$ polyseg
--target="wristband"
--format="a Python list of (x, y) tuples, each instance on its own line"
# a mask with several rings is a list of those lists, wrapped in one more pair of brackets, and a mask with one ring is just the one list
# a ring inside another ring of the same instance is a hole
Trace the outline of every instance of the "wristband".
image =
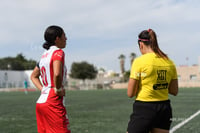
[(58, 88), (54, 87), (55, 92), (61, 92), (62, 90), (62, 88), (56, 89)]

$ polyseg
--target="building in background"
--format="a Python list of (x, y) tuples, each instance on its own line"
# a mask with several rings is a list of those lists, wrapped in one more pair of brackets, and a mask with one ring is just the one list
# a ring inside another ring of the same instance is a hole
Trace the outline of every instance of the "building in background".
[(200, 68), (199, 70), (200, 66), (199, 65), (195, 65), (191, 66), (183, 65), (184, 66), (179, 66), (177, 67), (178, 79), (179, 83), (179, 87), (200, 87), (200, 70), (199, 72)]

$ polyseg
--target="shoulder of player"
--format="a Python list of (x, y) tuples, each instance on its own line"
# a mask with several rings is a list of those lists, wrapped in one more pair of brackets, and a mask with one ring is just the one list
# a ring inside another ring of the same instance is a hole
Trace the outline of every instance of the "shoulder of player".
[(54, 59), (58, 59), (65, 58), (65, 54), (63, 50), (62, 49), (58, 49), (54, 51), (52, 56), (53, 56)]
[(58, 49), (54, 51), (54, 55), (55, 54), (65, 55), (64, 51), (62, 49)]
[(136, 58), (135, 57), (134, 64), (134, 65), (138, 65), (140, 66), (143, 65), (141, 66), (146, 65), (152, 65), (153, 61), (154, 63), (155, 55), (153, 54), (145, 54), (140, 56)]
[(134, 62), (144, 62), (142, 63), (146, 62), (146, 59), (148, 62), (149, 58), (152, 58), (150, 57), (149, 56), (145, 54), (146, 55), (142, 55), (140, 56), (135, 58)]
[(53, 54), (58, 53), (58, 54), (62, 54), (63, 56), (64, 52), (62, 49), (61, 49), (55, 46), (51, 46), (50, 49), (51, 51), (52, 49)]

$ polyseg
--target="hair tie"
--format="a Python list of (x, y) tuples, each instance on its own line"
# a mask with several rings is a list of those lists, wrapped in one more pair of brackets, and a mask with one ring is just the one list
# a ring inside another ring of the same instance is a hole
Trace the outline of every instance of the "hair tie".
[(149, 32), (152, 30), (150, 29), (146, 30)]

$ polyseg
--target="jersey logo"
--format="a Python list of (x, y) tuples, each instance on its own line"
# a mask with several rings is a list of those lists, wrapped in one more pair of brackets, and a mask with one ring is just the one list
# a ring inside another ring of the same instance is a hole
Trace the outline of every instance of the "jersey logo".
[(62, 57), (63, 56), (59, 53), (55, 53), (56, 56)]
[(157, 81), (161, 81), (166, 80), (166, 74), (167, 70), (157, 70)]
[(153, 89), (156, 90), (167, 89), (168, 87), (168, 82), (166, 80), (166, 76), (167, 70), (157, 70), (157, 83), (153, 85)]
[(144, 72), (139, 73), (141, 72), (139, 72), (135, 72), (135, 76), (138, 78), (144, 78), (148, 75)]

